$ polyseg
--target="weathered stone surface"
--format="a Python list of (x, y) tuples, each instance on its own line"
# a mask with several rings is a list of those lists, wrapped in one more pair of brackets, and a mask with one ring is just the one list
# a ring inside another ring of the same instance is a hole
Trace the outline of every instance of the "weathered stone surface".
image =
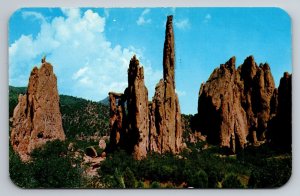
[[(151, 120), (155, 119), (155, 123), (150, 122), (151, 124), (155, 124), (151, 131), (157, 137), (153, 137), (149, 144), (152, 146), (157, 146), (157, 150), (162, 153), (167, 152), (171, 152), (175, 153), (179, 152), (182, 145), (182, 135), (181, 116), (179, 103), (177, 94), (175, 92), (175, 59), (174, 36), (172, 21), (173, 20), (172, 16), (168, 16), (166, 26), (166, 30), (164, 47), (163, 66), (163, 79), (157, 84), (154, 97), (153, 97), (151, 111), (155, 116), (154, 118), (150, 118)], [(157, 144), (150, 144), (155, 143)]]
[(207, 82), (201, 85), (199, 94), (198, 107), (199, 129), (208, 136), (208, 141), (212, 143), (218, 144), (223, 147), (229, 147), (234, 152), (239, 148), (243, 148), (248, 143), (248, 139), (252, 143), (263, 142), (266, 138), (267, 126), (274, 109), (271, 110), (271, 105), (276, 105), (276, 101), (274, 93), (275, 86), (273, 78), (268, 64), (263, 64), (257, 66), (252, 55), (246, 59), (242, 65), (235, 69), (235, 57), (231, 58), (227, 63), (214, 70)]
[[(128, 71), (128, 86), (123, 93), (115, 93), (111, 92), (109, 93), (110, 107), (110, 129), (111, 127), (110, 145), (111, 151), (118, 147), (122, 148), (132, 153), (136, 159), (141, 159), (146, 156), (149, 146), (149, 126), (148, 91), (144, 83), (144, 74), (143, 67), (140, 66), (139, 62), (134, 55), (132, 59), (131, 59)], [(125, 108), (125, 103), (128, 105)]]
[(128, 131), (130, 140), (127, 142), (133, 144), (133, 154), (136, 159), (140, 159), (146, 157), (149, 145), (149, 117), (148, 110), (149, 112), (148, 105), (148, 91), (144, 83), (144, 74), (143, 67), (139, 67), (139, 62), (136, 58), (136, 55), (131, 59), (128, 71), (128, 87), (126, 91), (127, 101), (128, 119)]
[(39, 147), (49, 141), (57, 139), (61, 140), (65, 140), (65, 136), (62, 125), (62, 120), (59, 105), (59, 97), (57, 87), (57, 80), (54, 74), (52, 65), (44, 60), (40, 68), (35, 67), (32, 71), (29, 80), (28, 89), (26, 95), (19, 95), (19, 102), (15, 109), (14, 108), (13, 121), (11, 135), (11, 143), (14, 150), (21, 156), (22, 160), (28, 160), (30, 152), (34, 149)]
[(292, 138), (292, 75), (286, 72), (285, 72), (283, 76), (280, 81), (280, 83), (278, 89), (278, 95), (276, 95), (277, 91), (275, 91), (274, 96), (279, 98), (278, 99), (277, 103), (278, 103), (277, 113), (276, 114), (270, 122), (269, 124), (270, 128), (270, 132), (271, 138), (273, 144), (281, 149), (289, 151), (291, 150)]
[(206, 83), (201, 85), (198, 104), (198, 112), (201, 131), (208, 136), (208, 141), (212, 143), (221, 145), (223, 147), (231, 148), (234, 153), (237, 147), (243, 148), (246, 143), (246, 136), (248, 132), (246, 114), (241, 106), (240, 101), (241, 97), (240, 92), (240, 86), (236, 85), (238, 80), (235, 67), (235, 57), (233, 57), (225, 64), (220, 65), (220, 67), (214, 70), (209, 79)]
[(265, 135), (267, 130), (267, 124), (270, 119), (271, 111), (271, 107), (270, 103), (272, 98), (275, 87), (274, 81), (271, 72), (270, 68), (268, 64), (260, 64), (260, 66), (257, 66), (252, 55), (244, 61), (239, 70), (240, 72), (240, 78), (244, 85), (244, 90), (242, 96), (242, 105), (245, 110), (247, 114), (248, 124), (248, 129), (252, 132), (256, 132), (252, 134), (258, 138), (251, 138), (252, 141), (262, 141), (266, 139)]
[(121, 138), (121, 133), (124, 137), (124, 132), (127, 132), (123, 130), (127, 127), (125, 125), (124, 127), (125, 119), (124, 120), (123, 116), (125, 113), (125, 108), (124, 106), (125, 98), (123, 94), (119, 93), (110, 92), (109, 94), (110, 108), (110, 115), (109, 126), (111, 131), (110, 134), (110, 142), (109, 151), (113, 151), (115, 149), (119, 146), (120, 146)]

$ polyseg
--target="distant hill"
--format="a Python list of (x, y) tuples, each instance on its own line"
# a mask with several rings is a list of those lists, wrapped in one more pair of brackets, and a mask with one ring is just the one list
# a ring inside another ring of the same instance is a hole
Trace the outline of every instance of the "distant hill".
[(104, 105), (109, 106), (110, 101), (109, 103), (109, 98), (107, 95), (107, 97), (100, 101), (100, 103), (102, 103)]
[[(107, 135), (109, 132), (109, 107), (105, 104), (71, 96), (65, 95), (60, 95), (60, 109), (62, 116), (63, 126), (65, 133), (68, 138), (74, 138), (77, 134), (80, 135), (81, 133), (85, 135), (93, 135), (96, 133), (99, 135)], [(17, 87), (9, 86), (9, 117), (13, 117), (13, 111), (16, 106), (18, 102), (18, 98), (19, 94), (25, 94), (28, 89), (25, 87)]]

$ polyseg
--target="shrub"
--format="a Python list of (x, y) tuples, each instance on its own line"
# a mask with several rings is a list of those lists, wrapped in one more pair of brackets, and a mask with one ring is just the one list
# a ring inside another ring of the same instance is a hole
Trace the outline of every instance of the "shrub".
[(274, 188), (279, 187), (285, 184), (289, 179), (290, 178), (292, 169), (291, 168), (292, 166), (291, 159), (283, 160), (276, 160), (272, 159), (274, 160), (265, 161), (265, 163), (261, 168), (257, 168), (251, 172), (251, 173), (248, 185), (249, 188)]
[(31, 155), (33, 162), (29, 165), (32, 169), (32, 177), (37, 181), (36, 188), (73, 188), (80, 187), (81, 183), (80, 184), (81, 178), (81, 171), (78, 165), (72, 166), (73, 163), (71, 158), (67, 155), (67, 145), (63, 142), (57, 140), (52, 142), (48, 142), (41, 148), (35, 149)]
[(14, 184), (22, 188), (32, 188), (36, 187), (36, 181), (32, 176), (32, 170), (30, 166), (30, 164), (24, 163), (21, 160), (18, 154), (16, 154), (10, 147), (9, 158), (9, 171), (10, 177)]
[(200, 170), (195, 173), (194, 172), (190, 172), (188, 177), (187, 182), (188, 186), (190, 186), (196, 188), (207, 188), (208, 186), (208, 177), (204, 170)]
[(145, 184), (141, 181), (138, 181), (137, 186), (137, 188), (145, 188), (144, 185)]
[(221, 187), (226, 188), (244, 188), (237, 176), (233, 174), (229, 174), (224, 180), (222, 185), (224, 185)]
[(125, 173), (124, 171), (123, 176), (126, 189), (127, 188), (135, 188), (136, 181), (135, 177), (133, 173), (128, 166), (125, 170)]
[(160, 185), (160, 183), (156, 181), (155, 181), (151, 183), (150, 188), (154, 189), (158, 189), (161, 188)]

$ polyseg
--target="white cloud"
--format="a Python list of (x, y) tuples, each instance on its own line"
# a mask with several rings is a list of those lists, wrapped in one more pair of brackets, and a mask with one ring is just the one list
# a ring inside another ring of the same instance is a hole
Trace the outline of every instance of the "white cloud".
[(43, 55), (47, 55), (47, 61), (51, 63), (54, 67), (54, 71), (57, 76), (59, 89), (60, 93), (82, 97), (94, 100), (100, 100), (106, 97), (109, 91), (123, 92), (127, 85), (127, 71), (130, 60), (135, 53), (144, 67), (145, 73), (145, 80), (149, 93), (149, 98), (153, 95), (155, 86), (162, 76), (161, 71), (153, 70), (150, 62), (143, 58), (140, 50), (130, 46), (127, 49), (119, 45), (113, 46), (109, 40), (105, 37), (105, 18), (90, 10), (81, 13), (79, 9), (63, 9), (64, 17), (56, 17), (49, 21), (44, 20), (41, 25), (40, 31), (35, 38), (31, 35), (23, 35), (9, 46), (9, 81), (10, 85), (21, 86), (26, 86), (28, 83), (28, 78), (33, 66), (39, 64)]
[(72, 79), (76, 80), (80, 77), (85, 74), (88, 69), (88, 67), (82, 67), (84, 68), (80, 68), (77, 72), (73, 74)]
[(204, 23), (208, 23), (211, 19), (213, 17), (209, 14), (206, 14), (205, 18), (204, 19)]
[(186, 92), (184, 91), (180, 91), (182, 90), (175, 89), (175, 91), (179, 97), (186, 96)]
[(45, 22), (45, 17), (40, 13), (32, 11), (25, 11), (21, 13), (23, 14), (22, 15), (23, 19), (26, 19), (30, 17), (36, 20), (40, 20), (41, 22)]
[(184, 19), (176, 21), (175, 22), (175, 27), (179, 28), (177, 29), (185, 30), (190, 28), (190, 23), (188, 18)]
[(145, 9), (139, 17), (137, 21), (135, 22), (139, 25), (150, 24), (151, 23), (151, 19), (145, 19), (145, 17), (150, 11), (150, 9)]

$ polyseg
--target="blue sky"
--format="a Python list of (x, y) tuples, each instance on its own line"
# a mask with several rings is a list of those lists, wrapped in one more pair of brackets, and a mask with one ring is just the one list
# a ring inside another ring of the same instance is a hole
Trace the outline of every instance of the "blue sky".
[(179, 96), (182, 113), (194, 114), (197, 110), (197, 101), (200, 84), (208, 79), (213, 70), (234, 55), (237, 59), (237, 66), (241, 64), (247, 56), (254, 55), (257, 64), (269, 62), (277, 86), (284, 71), (292, 72), (291, 29), (290, 17), (283, 10), (276, 8), (142, 8), (102, 9), (86, 8), (82, 9), (36, 8), (19, 9), (12, 15), (9, 24), (9, 84), (15, 86), (27, 86), (30, 72), (35, 65), (39, 66), (42, 55), (47, 55), (47, 61), (53, 65), (58, 81), (59, 94), (71, 95), (97, 101), (104, 99), (110, 91), (123, 92), (127, 84), (127, 70), (131, 56), (136, 54), (145, 70), (145, 80), (150, 100), (154, 94), (155, 86), (162, 77), (162, 61), (166, 16), (172, 14), (174, 18), (175, 45), (176, 53), (176, 90)]

